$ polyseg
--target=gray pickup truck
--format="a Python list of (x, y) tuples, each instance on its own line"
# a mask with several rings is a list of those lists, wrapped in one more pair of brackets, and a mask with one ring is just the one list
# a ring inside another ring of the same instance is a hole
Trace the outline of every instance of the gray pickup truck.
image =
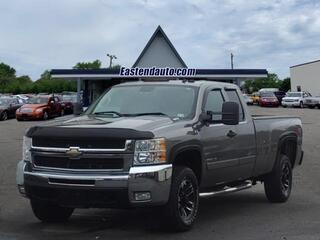
[(30, 199), (32, 209), (36, 217), (43, 221), (66, 221), (72, 214), (74, 208), (104, 208), (115, 207), (119, 208), (157, 206), (166, 218), (165, 222), (176, 230), (183, 231), (191, 228), (198, 214), (199, 198), (212, 196), (246, 189), (259, 182), (263, 182), (267, 199), (271, 202), (285, 202), (290, 196), (292, 185), (292, 169), (303, 162), (301, 119), (294, 117), (251, 116), (237, 86), (232, 84), (203, 81), (181, 81), (175, 80), (164, 82), (134, 82), (117, 85), (107, 91), (80, 116), (61, 122), (54, 122), (49, 125), (32, 127), (25, 133), (23, 145), (23, 160), (17, 164), (17, 181), (19, 192)]

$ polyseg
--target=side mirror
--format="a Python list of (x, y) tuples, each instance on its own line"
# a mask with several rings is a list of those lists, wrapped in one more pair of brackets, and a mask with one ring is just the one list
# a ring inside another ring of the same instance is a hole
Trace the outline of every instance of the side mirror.
[(222, 123), (226, 125), (237, 125), (239, 122), (239, 104), (235, 102), (224, 102), (222, 106)]
[(74, 103), (73, 106), (73, 111), (74, 115), (81, 115), (79, 114), (83, 113), (83, 108), (81, 103)]

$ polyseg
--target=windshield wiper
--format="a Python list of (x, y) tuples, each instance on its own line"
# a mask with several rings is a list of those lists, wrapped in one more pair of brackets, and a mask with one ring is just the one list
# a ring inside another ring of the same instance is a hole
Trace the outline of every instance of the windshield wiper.
[(142, 116), (153, 115), (164, 116), (169, 117), (168, 115), (161, 112), (146, 112), (144, 113), (139, 113), (127, 114), (123, 114), (123, 116)]
[(100, 112), (95, 112), (94, 115), (102, 115), (113, 114), (118, 116), (121, 117), (124, 115), (120, 113), (115, 111), (102, 111)]

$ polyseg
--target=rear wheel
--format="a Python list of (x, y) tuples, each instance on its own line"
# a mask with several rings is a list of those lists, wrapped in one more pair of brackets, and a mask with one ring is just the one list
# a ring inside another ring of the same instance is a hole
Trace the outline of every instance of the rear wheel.
[(58, 205), (43, 201), (32, 199), (31, 200), (31, 205), (34, 215), (40, 220), (44, 222), (64, 222), (68, 220), (72, 214), (74, 210), (73, 208), (62, 207)]
[(1, 120), (4, 121), (8, 119), (8, 115), (7, 111), (3, 111), (0, 117)]
[(289, 159), (286, 155), (280, 155), (272, 172), (266, 176), (265, 180), (264, 181), (265, 192), (267, 199), (271, 202), (276, 202), (280, 203), (282, 202), (286, 202), (290, 196), (292, 187), (292, 168), (291, 163)]
[(164, 211), (166, 218), (169, 222), (169, 227), (176, 231), (185, 231), (190, 229), (193, 225), (198, 213), (199, 203), (199, 193), (198, 182), (196, 177), (194, 173), (190, 168), (180, 166), (176, 166), (174, 170), (173, 175), (170, 195), (169, 200), (165, 207)]

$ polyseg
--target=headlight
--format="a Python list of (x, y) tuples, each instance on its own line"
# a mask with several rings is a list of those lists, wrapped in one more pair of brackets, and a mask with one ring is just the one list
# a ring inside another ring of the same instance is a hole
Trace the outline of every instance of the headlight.
[(38, 113), (42, 113), (44, 111), (41, 109), (36, 109), (35, 112)]
[(32, 139), (28, 137), (24, 136), (23, 138), (23, 142), (22, 159), (25, 161), (31, 161), (31, 153), (30, 151), (32, 143)]
[(297, 102), (300, 100), (298, 99), (293, 100), (296, 102)]
[(166, 154), (166, 145), (165, 140), (164, 138), (160, 138), (158, 139), (142, 140), (138, 140), (135, 142), (134, 161), (134, 165), (139, 165), (158, 164), (164, 163), (167, 161)]

